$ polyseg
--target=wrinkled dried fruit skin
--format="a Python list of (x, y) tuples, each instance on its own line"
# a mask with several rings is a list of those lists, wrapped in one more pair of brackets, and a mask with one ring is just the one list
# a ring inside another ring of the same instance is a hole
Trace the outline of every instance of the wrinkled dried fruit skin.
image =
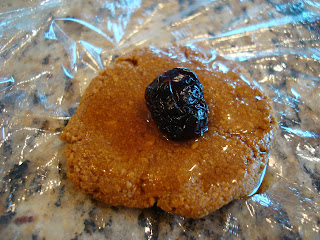
[(180, 140), (193, 138), (204, 135), (202, 134), (208, 130), (208, 108), (203, 95), (203, 87), (196, 74), (188, 68), (175, 68), (165, 72), (148, 85), (145, 92), (145, 97), (147, 105), (153, 119), (157, 124), (160, 129), (169, 139)]

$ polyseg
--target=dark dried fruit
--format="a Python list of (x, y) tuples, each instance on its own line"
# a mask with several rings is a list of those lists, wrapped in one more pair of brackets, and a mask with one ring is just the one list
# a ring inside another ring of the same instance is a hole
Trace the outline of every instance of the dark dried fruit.
[(203, 95), (203, 87), (196, 74), (188, 68), (175, 68), (165, 72), (156, 78), (152, 83), (147, 86), (145, 93), (145, 97), (147, 105), (152, 117), (162, 132), (170, 139), (179, 140), (188, 139), (200, 136), (208, 130), (208, 108)]

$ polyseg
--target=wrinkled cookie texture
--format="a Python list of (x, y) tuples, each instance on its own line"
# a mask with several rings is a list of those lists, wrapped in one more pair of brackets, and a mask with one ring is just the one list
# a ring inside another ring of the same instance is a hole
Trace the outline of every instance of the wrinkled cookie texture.
[[(275, 123), (268, 98), (256, 87), (244, 78), (241, 68), (216, 55), (208, 56), (203, 49), (190, 46), (173, 46), (168, 48), (158, 49), (153, 47), (136, 50), (117, 59), (112, 65), (101, 72), (90, 84), (81, 100), (80, 105), (70, 120), (61, 137), (67, 143), (64, 153), (67, 159), (69, 179), (77, 188), (108, 204), (140, 208), (146, 208), (155, 205), (166, 211), (188, 217), (199, 218), (212, 212), (233, 200), (246, 196), (253, 190), (259, 180), (261, 172), (267, 166)], [(166, 139), (150, 116), (144, 97), (146, 86), (163, 72), (176, 67), (187, 67), (197, 74), (204, 87), (204, 96), (209, 108), (209, 130), (202, 136), (196, 139), (178, 142)]]

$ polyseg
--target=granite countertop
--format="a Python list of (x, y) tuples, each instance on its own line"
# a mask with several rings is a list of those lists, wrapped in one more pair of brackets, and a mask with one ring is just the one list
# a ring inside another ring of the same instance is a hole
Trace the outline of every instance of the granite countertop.
[[(127, 1), (123, 0), (112, 1), (30, 0), (26, 1), (10, 0), (0, 3), (0, 153), (0, 239), (320, 239), (320, 194), (320, 50), (320, 5), (318, 1), (301, 0), (287, 1), (267, 0), (233, 0), (199, 1), (187, 0), (154, 2), (146, 0)], [(90, 81), (102, 68), (108, 65), (118, 56), (140, 46), (165, 46), (174, 43), (200, 43), (210, 47), (226, 58), (235, 61), (246, 70), (271, 99), (279, 126), (265, 179), (258, 193), (250, 197), (234, 201), (201, 219), (189, 219), (164, 212), (156, 207), (142, 210), (129, 208), (108, 206), (74, 189), (66, 176), (66, 161), (62, 154), (64, 144), (58, 138), (78, 105), (81, 97)]]

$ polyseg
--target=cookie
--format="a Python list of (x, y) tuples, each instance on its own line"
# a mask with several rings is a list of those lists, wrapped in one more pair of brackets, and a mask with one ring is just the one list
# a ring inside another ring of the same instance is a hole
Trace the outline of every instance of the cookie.
[[(64, 153), (67, 159), (68, 169), (68, 177), (76, 188), (108, 204), (139, 208), (147, 208), (156, 205), (165, 211), (193, 218), (200, 218), (216, 210), (235, 199), (248, 196), (255, 187), (260, 178), (261, 173), (267, 164), (270, 152), (275, 124), (269, 100), (258, 87), (246, 80), (241, 69), (235, 65), (216, 55), (206, 55), (205, 50), (190, 46), (174, 46), (161, 49), (151, 47), (136, 50), (121, 57), (92, 80), (82, 98), (79, 106), (66, 127), (61, 137), (67, 144)], [(198, 76), (204, 88), (204, 96), (209, 108), (208, 131), (198, 138), (184, 141), (168, 140), (153, 121), (146, 105), (144, 93), (147, 85), (162, 73), (176, 67), (185, 67), (194, 71)]]

